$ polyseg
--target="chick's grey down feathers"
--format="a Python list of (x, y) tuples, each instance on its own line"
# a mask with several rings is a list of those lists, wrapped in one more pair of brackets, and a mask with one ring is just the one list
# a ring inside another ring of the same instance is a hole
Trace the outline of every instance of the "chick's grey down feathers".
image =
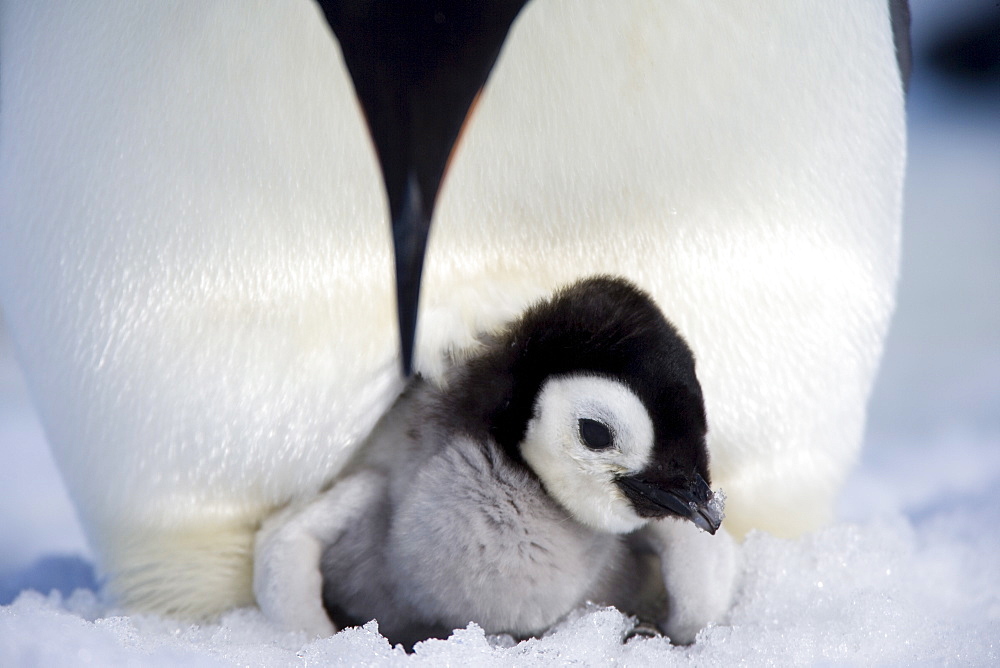
[[(521, 457), (520, 446), (536, 410), (537, 395), (547, 379), (578, 373), (620, 380), (643, 403), (656, 435), (642, 479), (665, 482), (694, 477), (709, 481), (705, 442), (705, 417), (691, 351), (646, 294), (623, 280), (602, 277), (581, 281), (528, 310), (505, 331), (490, 338), (479, 355), (454, 366), (443, 388), (417, 380), (377, 427), (363, 456), (345, 472), (344, 479), (363, 474), (370, 481), (372, 504), (325, 545), (321, 557), (324, 606), (337, 628), (377, 619), (385, 637), (408, 646), (427, 637), (442, 637), (474, 620), (488, 632), (525, 637), (543, 632), (568, 612), (587, 601), (609, 604), (663, 626), (668, 614), (667, 594), (649, 526), (626, 536), (586, 525), (552, 497), (541, 477)], [(648, 512), (630, 498), (639, 517), (667, 514)]]
[(543, 632), (573, 608), (591, 599), (632, 611), (643, 594), (643, 583), (657, 580), (619, 536), (590, 529), (576, 521), (546, 494), (537, 478), (509, 460), (496, 446), (459, 438), (437, 451), (415, 466), (380, 471), (385, 496), (365, 516), (326, 548), (323, 555), (324, 603), (335, 625), (341, 628), (377, 619), (380, 631), (391, 641), (409, 645), (430, 637), (445, 637), (474, 620), (489, 632), (505, 632), (522, 638)]

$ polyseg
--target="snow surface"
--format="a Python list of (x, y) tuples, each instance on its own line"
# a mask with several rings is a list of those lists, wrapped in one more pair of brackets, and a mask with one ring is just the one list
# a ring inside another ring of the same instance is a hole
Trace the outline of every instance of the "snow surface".
[[(611, 609), (580, 610), (541, 639), (516, 644), (508, 638), (487, 637), (474, 624), (447, 639), (419, 644), (411, 656), (389, 646), (372, 624), (318, 640), (276, 630), (254, 609), (236, 610), (214, 625), (189, 625), (149, 616), (126, 616), (101, 600), (83, 537), (0, 328), (0, 666), (127, 665), (443, 665), (682, 665), (863, 664), (1000, 665), (1000, 279), (1000, 109), (994, 96), (974, 101), (918, 68), (910, 95), (910, 152), (903, 270), (898, 309), (871, 409), (869, 431), (862, 462), (845, 487), (836, 524), (792, 542), (754, 533), (743, 543), (743, 576), (732, 611), (720, 625), (703, 630), (693, 646), (676, 648), (663, 639), (622, 640), (632, 621)], [(918, 47), (931, 25), (943, 23), (944, 2), (914, 2), (915, 39)]]

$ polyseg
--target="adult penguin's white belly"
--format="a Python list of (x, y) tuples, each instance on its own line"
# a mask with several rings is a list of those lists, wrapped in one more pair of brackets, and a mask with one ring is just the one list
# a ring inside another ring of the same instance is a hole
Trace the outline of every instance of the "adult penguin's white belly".
[[(59, 465), (111, 587), (132, 607), (197, 617), (250, 601), (250, 557), (254, 528), (272, 508), (319, 491), (361, 441), (400, 389), (390, 242), (377, 162), (336, 43), (312, 3), (69, 3), (7, 1), (0, 9), (0, 292), (4, 314)], [(894, 299), (904, 153), (903, 96), (885, 3), (879, 0), (831, 3), (571, 2), (532, 0), (517, 19), (450, 167), (438, 204), (426, 265), (416, 361), (418, 370), (434, 378), (445, 356), (554, 288), (595, 272), (622, 274), (649, 290), (695, 351), (709, 419), (713, 483), (728, 494), (726, 526), (737, 535), (755, 526), (788, 536), (816, 526), (829, 515), (834, 494), (857, 452), (867, 398)]]

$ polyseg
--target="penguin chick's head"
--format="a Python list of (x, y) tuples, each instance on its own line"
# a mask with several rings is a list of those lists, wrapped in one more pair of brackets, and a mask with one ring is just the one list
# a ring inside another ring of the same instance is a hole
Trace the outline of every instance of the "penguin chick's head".
[[(537, 475), (549, 494), (579, 521), (598, 530), (620, 533), (632, 531), (655, 517), (674, 516), (688, 519), (714, 534), (721, 521), (721, 511), (710, 492), (704, 407), (691, 350), (648, 295), (623, 279), (598, 277), (583, 280), (556, 293), (553, 297), (530, 308), (490, 345), (484, 354), (469, 361), (449, 393), (457, 400), (449, 412), (470, 434), (493, 437), (513, 458), (523, 461)], [(489, 434), (477, 433), (485, 426)]]

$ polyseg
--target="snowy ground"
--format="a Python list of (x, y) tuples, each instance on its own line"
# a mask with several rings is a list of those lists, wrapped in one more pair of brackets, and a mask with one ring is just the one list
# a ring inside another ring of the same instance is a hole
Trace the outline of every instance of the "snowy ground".
[[(744, 544), (744, 575), (734, 608), (723, 624), (704, 631), (694, 646), (678, 649), (659, 639), (620, 642), (630, 622), (613, 610), (583, 610), (541, 639), (514, 645), (509, 639), (487, 638), (474, 625), (445, 641), (424, 642), (410, 657), (391, 647), (372, 628), (352, 629), (318, 642), (273, 630), (253, 609), (233, 612), (216, 625), (190, 626), (155, 618), (122, 616), (99, 599), (85, 545), (4, 338), (0, 335), (0, 666), (121, 665), (200, 665), (417, 664), (529, 665), (558, 663), (643, 665), (844, 663), (1000, 665), (1000, 223), (1000, 91), (972, 94), (918, 69), (910, 97), (911, 127), (904, 261), (898, 311), (872, 408), (864, 459), (844, 490), (837, 524), (792, 542), (754, 534)], [(918, 46), (943, 22), (942, 4), (928, 0), (913, 7)]]

